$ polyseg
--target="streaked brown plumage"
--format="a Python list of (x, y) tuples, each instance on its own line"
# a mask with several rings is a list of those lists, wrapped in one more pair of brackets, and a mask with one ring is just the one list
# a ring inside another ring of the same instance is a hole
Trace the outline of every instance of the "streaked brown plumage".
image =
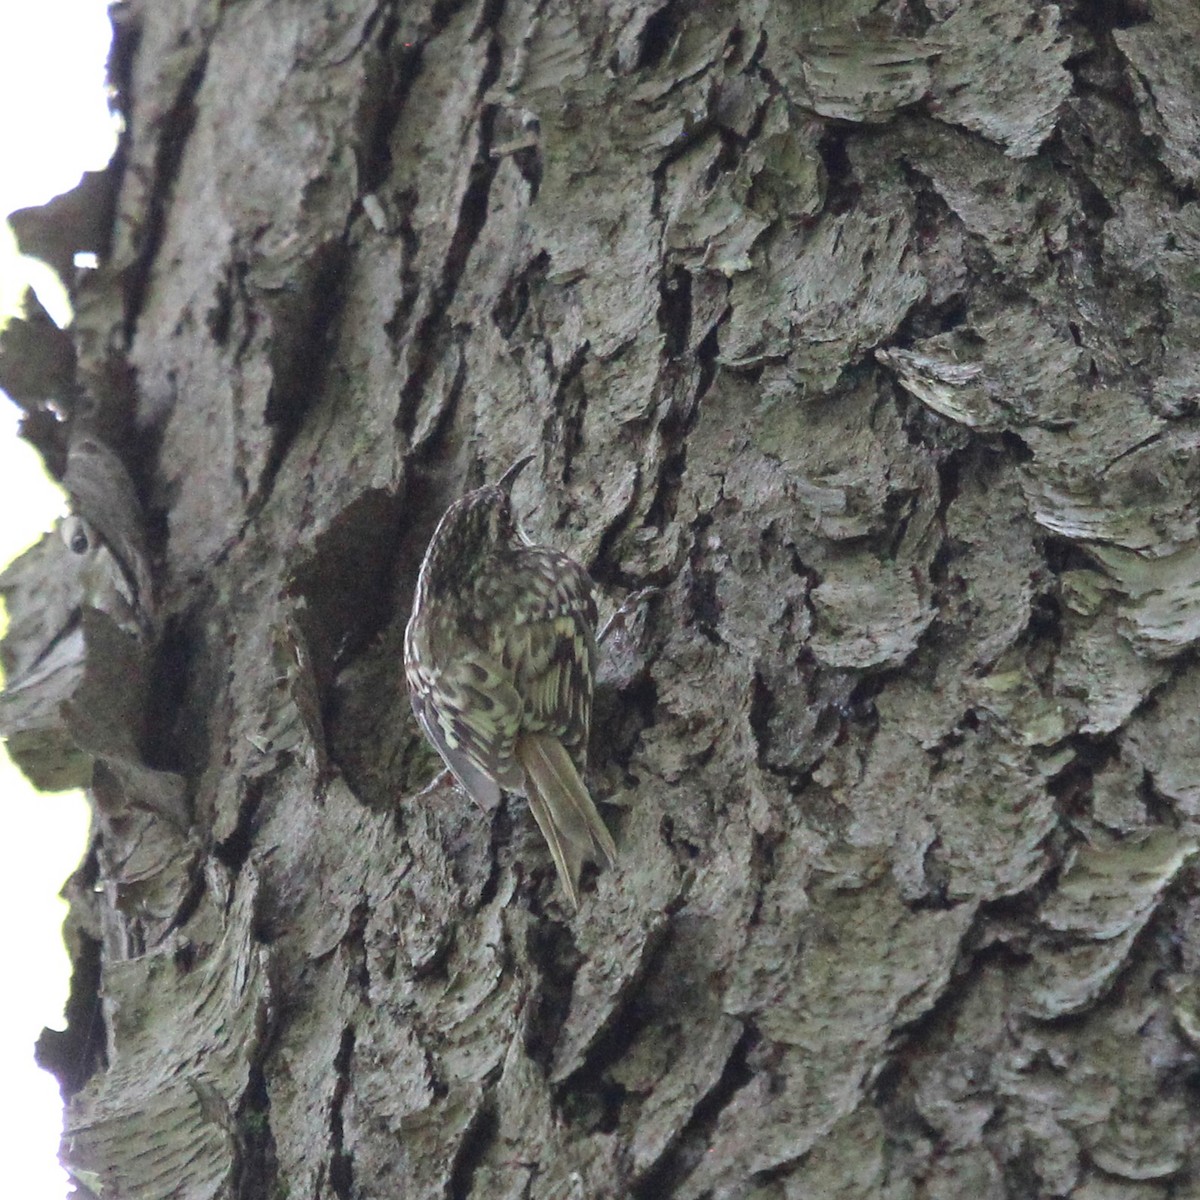
[(511, 483), (531, 458), (517, 461), (498, 483), (473, 490), (450, 506), (433, 535), (420, 570), (413, 610), (405, 635), (405, 667), (414, 712), (429, 739), (467, 793), (485, 809), (495, 806), (502, 787), (525, 794), (548, 844), (563, 887), (573, 905), (578, 906), (578, 880), (583, 861), (599, 851), (611, 866), (615, 861), (616, 848), (582, 781), (586, 763), (596, 651), (596, 607), (590, 578), (581, 566), (555, 549), (530, 544), (513, 519), (510, 498)]

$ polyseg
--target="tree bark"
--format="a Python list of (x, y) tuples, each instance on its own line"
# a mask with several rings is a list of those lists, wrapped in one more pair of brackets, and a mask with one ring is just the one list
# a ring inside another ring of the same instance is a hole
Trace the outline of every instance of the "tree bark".
[[(1199, 1186), (1200, 911), (1195, 853), (1200, 842), (1200, 302), (1195, 265), (1200, 243), (1200, 16), (1191, 0), (643, 3), (157, 3), (119, 7), (111, 72), (127, 127), (115, 162), (72, 197), (14, 218), (22, 243), (72, 275), (77, 318), (67, 340), (34, 313), (4, 334), (2, 377), (107, 559), (104, 591), (58, 541), (37, 547), (0, 581), (12, 613), (3, 719), (14, 756), (45, 787), (89, 782), (96, 815), (91, 851), (69, 885), (74, 973), (69, 1030), (40, 1044), (69, 1098), (63, 1156), (84, 1195), (123, 1198), (633, 1197), (637, 1200), (1061, 1196), (1090, 1200), (1194, 1195)], [(524, 801), (483, 813), (450, 785), (419, 796), (439, 767), (410, 716), (401, 637), (424, 544), (448, 502), (532, 450), (513, 496), (525, 529), (589, 566), (610, 613), (635, 586), (661, 588), (605, 647), (588, 779), (621, 848), (617, 869), (586, 876), (580, 913), (569, 912)], [(73, 272), (76, 250), (99, 253), (98, 270)]]

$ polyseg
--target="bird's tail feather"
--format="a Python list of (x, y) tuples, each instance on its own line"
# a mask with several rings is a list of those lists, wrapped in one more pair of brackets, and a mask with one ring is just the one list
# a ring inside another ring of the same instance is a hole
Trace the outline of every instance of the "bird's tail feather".
[(611, 867), (616, 861), (616, 847), (570, 757), (558, 739), (550, 735), (525, 733), (517, 740), (516, 753), (525, 773), (527, 796), (534, 816), (547, 841), (564, 890), (574, 906), (578, 906), (578, 880), (583, 861), (594, 856), (597, 848)]

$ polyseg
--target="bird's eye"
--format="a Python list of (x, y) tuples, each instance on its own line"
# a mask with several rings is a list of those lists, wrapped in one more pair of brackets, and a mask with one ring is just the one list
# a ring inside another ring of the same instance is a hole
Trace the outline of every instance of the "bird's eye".
[(61, 528), (62, 540), (73, 553), (80, 555), (86, 553), (90, 546), (87, 527), (79, 517), (71, 516), (66, 518)]

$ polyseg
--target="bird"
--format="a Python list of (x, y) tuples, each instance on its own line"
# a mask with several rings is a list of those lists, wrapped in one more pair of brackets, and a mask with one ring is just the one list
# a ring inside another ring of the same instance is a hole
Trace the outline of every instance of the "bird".
[(495, 808), (502, 789), (523, 793), (549, 848), (563, 890), (574, 909), (579, 907), (579, 880), (583, 862), (600, 856), (612, 867), (616, 862), (616, 846), (584, 783), (597, 649), (597, 610), (593, 582), (582, 565), (552, 547), (531, 543), (512, 514), (511, 485), (534, 456), (525, 454), (494, 483), (472, 490), (451, 504), (439, 522), (422, 561), (404, 643), (405, 671), (414, 715), (425, 734), (465, 792), (486, 811)]

